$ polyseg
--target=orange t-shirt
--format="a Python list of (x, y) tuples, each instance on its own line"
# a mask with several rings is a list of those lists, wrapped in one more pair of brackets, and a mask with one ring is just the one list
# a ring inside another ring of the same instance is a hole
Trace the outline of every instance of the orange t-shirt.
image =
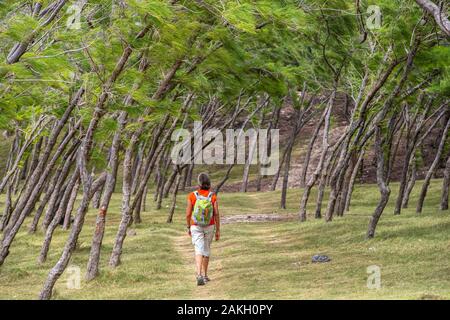
[[(188, 195), (188, 199), (189, 199), (192, 205), (192, 207), (194, 207), (197, 199), (194, 192), (193, 192)], [(208, 196), (211, 191), (207, 190), (203, 190), (199, 189), (198, 191), (197, 189), (198, 194), (205, 197), (209, 197)], [(213, 205), (214, 206), (217, 200), (217, 197), (215, 193), (214, 192), (211, 198), (211, 201)], [(214, 225), (215, 223), (214, 214), (211, 220), (210, 225)], [(193, 219), (191, 217), (191, 225), (196, 225)]]

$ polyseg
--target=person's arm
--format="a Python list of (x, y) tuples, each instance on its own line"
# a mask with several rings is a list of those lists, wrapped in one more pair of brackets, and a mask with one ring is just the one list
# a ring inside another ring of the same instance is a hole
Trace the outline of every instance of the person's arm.
[(187, 225), (189, 235), (191, 235), (190, 226), (191, 226), (192, 210), (193, 209), (192, 204), (190, 200), (191, 199), (187, 199), (186, 216), (186, 227)]
[(216, 241), (219, 241), (220, 239), (220, 216), (219, 212), (218, 203), (219, 202), (215, 201), (214, 206), (214, 216), (216, 229), (216, 233), (215, 235)]

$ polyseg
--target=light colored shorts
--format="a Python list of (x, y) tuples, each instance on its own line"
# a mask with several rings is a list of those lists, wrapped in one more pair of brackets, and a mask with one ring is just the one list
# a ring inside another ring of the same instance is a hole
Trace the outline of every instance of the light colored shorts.
[(210, 256), (210, 249), (214, 234), (215, 229), (214, 225), (203, 227), (192, 225), (191, 228), (192, 243), (195, 248), (195, 255), (202, 255), (208, 257)]

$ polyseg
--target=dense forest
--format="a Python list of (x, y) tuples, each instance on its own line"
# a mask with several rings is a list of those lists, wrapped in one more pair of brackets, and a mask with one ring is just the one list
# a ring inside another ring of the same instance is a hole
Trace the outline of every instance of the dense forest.
[[(193, 127), (195, 121), (202, 121), (204, 128), (244, 130), (250, 128), (289, 129), (282, 135), (279, 153), (280, 166), (273, 176), (253, 171), (252, 159), (247, 158), (243, 165), (221, 165), (221, 177), (214, 186), (217, 193), (223, 192), (234, 170), (243, 169), (238, 192), (248, 192), (251, 182), (260, 193), (265, 182), (271, 190), (280, 189), (279, 208), (285, 208), (297, 145), (307, 126), (309, 131), (298, 179), (301, 188), (297, 213), (300, 222), (315, 218), (329, 224), (349, 210), (363, 161), (371, 158), (379, 200), (367, 226), (366, 238), (373, 238), (382, 213), (401, 215), (402, 209), (412, 206), (421, 214), (432, 178), (443, 178), (438, 211), (448, 210), (450, 182), (450, 24), (446, 2), (426, 0), (259, 0), (93, 0), (7, 0), (0, 3), (0, 126), (7, 149), (2, 156), (0, 190), (2, 194), (0, 268), (15, 252), (13, 244), (19, 232), (44, 233), (37, 263), (44, 264), (52, 247), (52, 239), (56, 230), (62, 228), (66, 235), (65, 244), (42, 287), (39, 299), (50, 299), (55, 285), (69, 264), (90, 207), (95, 208), (98, 215), (89, 255), (86, 280), (97, 278), (107, 215), (113, 193), (121, 193), (121, 220), (115, 227), (116, 236), (109, 260), (109, 268), (119, 267), (129, 227), (146, 219), (141, 214), (151, 201), (160, 210), (167, 209), (167, 223), (172, 222), (177, 200), (183, 191), (195, 185), (196, 163), (174, 164), (171, 158), (174, 130)], [(410, 193), (420, 179), (420, 192), (416, 203), (410, 203)], [(332, 139), (330, 133), (339, 121), (344, 126), (338, 137)], [(395, 212), (384, 210), (391, 197), (395, 197)], [(390, 183), (394, 179), (399, 185), (391, 194)], [(284, 119), (281, 110), (290, 108), (290, 116)], [(423, 146), (430, 138), (434, 143), (433, 148)], [(162, 202), (166, 197), (171, 204), (164, 209)], [(312, 199), (312, 189), (317, 189), (317, 197)], [(310, 212), (307, 206), (313, 202), (315, 209)], [(203, 150), (212, 142), (203, 141)]]

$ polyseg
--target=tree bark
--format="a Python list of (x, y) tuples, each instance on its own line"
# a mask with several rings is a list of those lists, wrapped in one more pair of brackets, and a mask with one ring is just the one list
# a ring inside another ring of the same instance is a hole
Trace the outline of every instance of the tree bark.
[(368, 239), (375, 237), (375, 231), (379, 220), (387, 204), (391, 192), (387, 184), (385, 174), (385, 160), (383, 148), (383, 144), (381, 134), (381, 127), (376, 127), (375, 151), (377, 159), (377, 184), (379, 188), (381, 196), (378, 204), (373, 214), (370, 219), (366, 237)]
[(448, 204), (449, 200), (450, 179), (450, 153), (447, 159), (444, 175), (442, 190), (440, 209), (444, 211), (444, 210), (448, 210), (449, 206)]
[(416, 3), (423, 9), (433, 16), (434, 19), (437, 24), (447, 37), (450, 37), (450, 22), (448, 18), (447, 19), (448, 14), (444, 11), (444, 3), (442, 3), (442, 7), (441, 8), (432, 1), (430, 0), (416, 0)]
[(72, 213), (78, 193), (80, 185), (79, 180), (79, 178), (73, 187), (66, 209), (64, 216), (63, 229), (64, 230), (69, 230), (70, 225), (71, 223)]
[(428, 171), (422, 186), (421, 192), (419, 198), (416, 209), (416, 213), (422, 213), (423, 206), (430, 182), (433, 175), (439, 163), (440, 159), (442, 155), (445, 144), (450, 126), (450, 117), (449, 117), (441, 138), (439, 146), (434, 160), (431, 166)]
[(359, 171), (362, 165), (365, 154), (365, 150), (363, 149), (360, 153), (356, 164), (354, 168), (351, 176), (347, 193), (345, 199), (345, 210), (348, 211), (350, 210), (351, 200), (354, 189), (355, 182)]
[(410, 196), (415, 184), (417, 176), (417, 166), (415, 156), (414, 155), (412, 159), (411, 160), (409, 180), (407, 188), (406, 188), (402, 203), (402, 208), (408, 208), (408, 207)]
[(101, 245), (103, 240), (106, 220), (106, 216), (107, 210), (105, 207), (102, 207), (97, 217), (96, 226), (91, 247), (90, 257), (88, 262), (86, 275), (85, 277), (87, 281), (93, 280), (98, 274), (98, 261), (99, 261)]
[(167, 223), (172, 223), (173, 221), (173, 217), (176, 207), (176, 205), (177, 195), (181, 180), (181, 171), (177, 176), (174, 188), (174, 191), (172, 195), (172, 201), (170, 209), (167, 220)]
[(4, 231), (4, 227), (8, 224), (11, 214), (12, 210), (12, 185), (8, 184), (6, 188), (6, 198), (4, 206), (4, 210), (3, 215), (0, 220), (0, 232)]

